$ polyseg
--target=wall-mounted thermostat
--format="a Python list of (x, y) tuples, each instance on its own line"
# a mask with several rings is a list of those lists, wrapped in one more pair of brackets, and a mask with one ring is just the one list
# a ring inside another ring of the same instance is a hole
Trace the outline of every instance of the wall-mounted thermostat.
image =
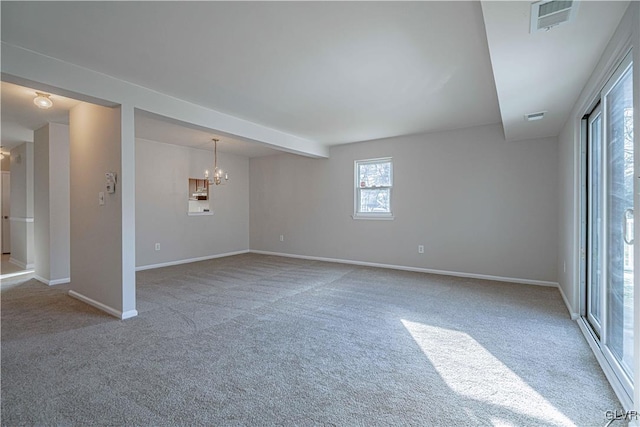
[(107, 172), (106, 174), (105, 172), (106, 182), (106, 189), (107, 193), (113, 193), (115, 192), (116, 180), (116, 173), (112, 172)]

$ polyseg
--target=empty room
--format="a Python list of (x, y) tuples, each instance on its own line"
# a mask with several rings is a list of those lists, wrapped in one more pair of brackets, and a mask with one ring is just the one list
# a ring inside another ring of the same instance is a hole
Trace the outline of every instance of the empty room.
[(640, 426), (640, 285), (635, 203), (640, 203), (640, 69), (640, 3), (635, 1), (546, 1), (284, 2), (165, 1), (117, 2), (1, 1), (1, 192), (1, 425), (191, 425)]

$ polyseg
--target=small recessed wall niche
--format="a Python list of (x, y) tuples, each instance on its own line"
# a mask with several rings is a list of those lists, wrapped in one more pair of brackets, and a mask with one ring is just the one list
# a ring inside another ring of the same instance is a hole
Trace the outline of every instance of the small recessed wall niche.
[(189, 186), (188, 215), (211, 215), (212, 213), (210, 209), (209, 184), (208, 180), (204, 179), (189, 178)]

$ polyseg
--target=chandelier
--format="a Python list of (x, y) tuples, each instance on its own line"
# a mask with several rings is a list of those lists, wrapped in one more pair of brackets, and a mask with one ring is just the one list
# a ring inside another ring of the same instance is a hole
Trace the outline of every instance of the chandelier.
[(225, 184), (229, 179), (228, 173), (223, 171), (222, 169), (217, 166), (217, 143), (220, 139), (213, 138), (214, 146), (214, 165), (213, 176), (210, 176), (209, 170), (205, 170), (205, 178), (211, 186), (213, 184), (218, 185)]

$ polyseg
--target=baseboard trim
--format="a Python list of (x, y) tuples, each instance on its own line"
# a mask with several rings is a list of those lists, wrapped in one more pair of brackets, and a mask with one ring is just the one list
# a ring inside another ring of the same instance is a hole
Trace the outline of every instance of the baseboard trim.
[(0, 281), (1, 281), (22, 276), (24, 275), (28, 275), (33, 273), (33, 270), (25, 270), (14, 273), (1, 274), (0, 277)]
[(31, 263), (32, 264), (27, 264), (14, 258), (10, 257), (9, 260), (9, 262), (25, 270), (33, 270), (35, 266), (35, 264)]
[(285, 257), (339, 263), (399, 270), (417, 272), (459, 277), (495, 281), (541, 286), (552, 287), (559, 287), (558, 283), (554, 282), (537, 280), (516, 278), (497, 276), (458, 272), (423, 268), (359, 261), (311, 256), (274, 252), (257, 250), (250, 250), (251, 253)]
[(124, 320), (138, 315), (137, 310), (131, 310), (124, 312), (113, 308), (86, 296), (73, 290), (71, 290), (67, 293), (72, 297), (88, 304), (95, 307), (119, 319)]
[(568, 299), (565, 294), (561, 286), (557, 285), (560, 292), (562, 298), (566, 306), (571, 318), (571, 320), (577, 320), (580, 316), (579, 314), (573, 311), (573, 309), (569, 303)]
[(138, 316), (138, 311), (136, 310), (129, 310), (122, 313), (120, 318), (122, 319), (120, 320), (125, 320), (130, 318)]
[[(589, 326), (585, 324), (585, 321), (582, 317), (577, 323), (581, 331), (595, 356), (597, 361), (611, 386), (623, 407), (625, 411), (629, 411), (633, 409), (632, 399), (626, 392), (626, 391), (620, 380), (614, 372), (609, 363), (605, 358), (599, 345), (594, 338), (590, 330)], [(616, 408), (612, 408), (614, 411)]]
[(49, 286), (54, 286), (56, 285), (70, 283), (70, 279), (69, 277), (60, 279), (48, 280), (38, 275), (34, 275), (34, 278), (39, 281)]
[(140, 271), (159, 268), (202, 261), (219, 258), (237, 255), (249, 253), (249, 250), (240, 250), (242, 251), (237, 251), (201, 257), (171, 261), (162, 263), (140, 266), (136, 267), (136, 271)]

